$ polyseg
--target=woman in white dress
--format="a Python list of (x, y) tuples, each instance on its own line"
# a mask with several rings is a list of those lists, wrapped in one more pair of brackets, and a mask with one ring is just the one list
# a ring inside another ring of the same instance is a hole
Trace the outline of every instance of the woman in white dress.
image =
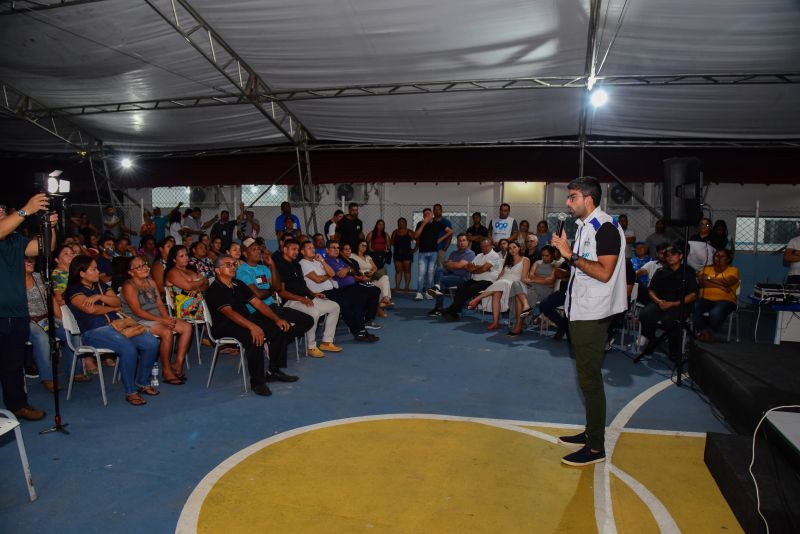
[[(556, 265), (554, 261), (554, 248), (547, 244), (541, 251), (542, 259), (533, 263), (530, 270), (519, 283), (513, 283), (509, 295), (513, 299), (515, 320), (514, 328), (509, 332), (509, 336), (519, 336), (522, 332), (524, 319), (534, 312), (532, 308), (552, 293), (555, 285), (555, 273)], [(535, 319), (534, 324), (538, 324)]]
[(522, 279), (523, 273), (527, 273), (530, 269), (530, 263), (529, 259), (521, 255), (520, 245), (514, 241), (508, 244), (508, 252), (505, 258), (503, 268), (497, 280), (468, 303), (468, 309), (475, 309), (480, 302), (485, 299), (484, 308), (490, 303), (493, 317), (492, 323), (488, 325), (487, 330), (492, 331), (499, 328), (500, 316), (502, 311), (508, 309), (509, 292), (514, 282), (518, 282)]
[[(358, 250), (351, 257), (356, 261), (362, 274), (372, 277), (378, 269), (372, 258), (367, 253), (368, 243), (365, 239), (358, 242)], [(383, 307), (392, 305), (391, 298), (391, 291), (390, 282), (388, 276), (384, 274), (377, 279), (372, 280), (373, 284), (381, 290), (381, 303)]]

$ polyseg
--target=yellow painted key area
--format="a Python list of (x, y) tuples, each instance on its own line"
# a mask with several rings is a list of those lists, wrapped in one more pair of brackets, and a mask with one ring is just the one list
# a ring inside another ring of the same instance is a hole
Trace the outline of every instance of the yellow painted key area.
[[(514, 430), (468, 421), (429, 419), (389, 419), (350, 422), (310, 430), (264, 446), (224, 473), (205, 496), (197, 520), (198, 532), (490, 532), (494, 533), (523, 532), (597, 532), (595, 513), (595, 467), (571, 468), (559, 463), (568, 450), (541, 437)], [(622, 436), (617, 451), (621, 460), (619, 467), (643, 484), (667, 506), (684, 532), (741, 531), (717, 489), (704, 486), (695, 492), (682, 489), (683, 484), (697, 484), (703, 477), (689, 476), (688, 471), (702, 469), (705, 477), (712, 479), (702, 463), (702, 439), (661, 436)], [(612, 475), (611, 490), (616, 524), (619, 533), (659, 532), (648, 506), (625, 484)], [(665, 446), (686, 455), (660, 478), (646, 476), (665, 457)], [(677, 521), (699, 507), (703, 510), (703, 523)], [(647, 458), (650, 471), (639, 464)], [(691, 446), (675, 445), (688, 439)], [(538, 426), (529, 428), (554, 433)]]

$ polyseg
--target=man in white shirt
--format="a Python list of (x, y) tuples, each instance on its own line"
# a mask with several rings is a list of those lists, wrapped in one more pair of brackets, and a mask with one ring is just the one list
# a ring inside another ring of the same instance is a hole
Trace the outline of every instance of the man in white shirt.
[[(289, 300), (283, 305), (302, 312), (312, 317), (314, 324), (306, 333), (307, 353), (313, 357), (324, 357), (323, 351), (330, 352), (340, 352), (342, 349), (334, 344), (334, 338), (340, 313), (340, 306), (335, 302), (326, 298), (323, 292), (334, 287), (331, 281), (334, 272), (315, 251), (313, 243), (306, 241), (301, 248), (302, 259), (300, 263), (306, 286), (314, 296), (313, 300), (306, 297), (302, 300)], [(325, 314), (325, 323), (322, 341), (317, 347), (316, 334), (318, 320)]]
[(504, 202), (500, 207), (498, 217), (490, 221), (489, 226), (489, 230), (492, 242), (495, 248), (499, 247), (499, 243), (501, 239), (507, 239), (509, 242), (517, 240), (518, 234), (518, 225), (514, 218), (510, 217), (510, 205)]
[(785, 262), (789, 263), (789, 270), (786, 282), (788, 284), (800, 284), (800, 235), (790, 240), (786, 247), (783, 258)]
[(496, 281), (502, 268), (503, 259), (492, 247), (492, 241), (486, 238), (481, 241), (481, 251), (472, 262), (466, 265), (465, 269), (471, 273), (471, 279), (461, 284), (457, 288), (450, 306), (442, 310), (442, 316), (449, 321), (459, 320), (458, 314), (467, 302)]

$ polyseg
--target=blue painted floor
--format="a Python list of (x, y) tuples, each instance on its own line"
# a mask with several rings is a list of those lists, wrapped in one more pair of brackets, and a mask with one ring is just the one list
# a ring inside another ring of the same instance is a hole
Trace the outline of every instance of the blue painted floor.
[[(210, 389), (205, 388), (211, 351), (203, 348), (204, 364), (199, 367), (193, 355), (188, 385), (161, 387), (162, 394), (140, 408), (126, 404), (120, 385), (109, 385), (109, 406), (102, 407), (98, 381), (76, 385), (72, 400), (62, 402), (63, 418), (72, 434), (38, 436), (38, 431), (52, 425), (52, 419), (22, 425), (39, 500), (29, 503), (13, 440), (0, 441), (0, 532), (173, 532), (182, 506), (197, 483), (216, 465), (246, 446), (281, 432), (309, 424), (355, 416), (391, 413), (430, 413), (534, 421), (583, 424), (583, 407), (568, 346), (532, 332), (513, 340), (502, 333), (487, 333), (477, 314), (465, 315), (462, 322), (450, 323), (425, 317), (433, 301), (413, 302), (410, 295), (396, 295), (397, 308), (390, 312), (377, 344), (357, 344), (341, 327), (336, 341), (346, 350), (319, 360), (303, 357), (297, 363), (291, 350), (289, 371), (302, 377), (296, 384), (276, 384), (269, 399), (243, 393), (241, 378), (236, 373), (238, 358), (222, 357)], [(692, 431), (728, 431), (700, 396), (686, 388), (670, 387), (646, 404), (629, 423), (630, 427)], [(671, 376), (672, 369), (661, 356), (636, 365), (622, 352), (612, 351), (604, 364), (609, 422), (634, 396)], [(52, 399), (39, 384), (29, 381), (31, 404), (52, 410)]]

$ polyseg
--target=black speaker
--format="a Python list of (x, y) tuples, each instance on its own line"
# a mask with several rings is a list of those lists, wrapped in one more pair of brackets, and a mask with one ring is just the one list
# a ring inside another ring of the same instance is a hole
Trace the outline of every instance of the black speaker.
[(664, 159), (663, 193), (664, 213), (665, 223), (673, 225), (694, 225), (702, 218), (702, 202), (701, 198), (703, 185), (703, 178), (701, 161), (697, 158), (677, 158)]

